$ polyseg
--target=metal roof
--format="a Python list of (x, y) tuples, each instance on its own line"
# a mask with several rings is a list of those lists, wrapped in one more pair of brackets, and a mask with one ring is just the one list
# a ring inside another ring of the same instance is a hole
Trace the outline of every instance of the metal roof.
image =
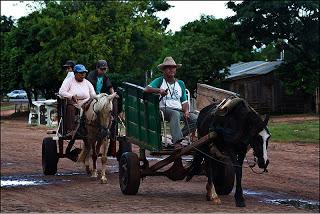
[(264, 61), (241, 62), (233, 64), (229, 67), (228, 67), (230, 75), (226, 76), (226, 80), (230, 80), (238, 78), (243, 78), (260, 75), (266, 74), (278, 68), (278, 67), (284, 62), (280, 60), (278, 61), (272, 61), (268, 62)]

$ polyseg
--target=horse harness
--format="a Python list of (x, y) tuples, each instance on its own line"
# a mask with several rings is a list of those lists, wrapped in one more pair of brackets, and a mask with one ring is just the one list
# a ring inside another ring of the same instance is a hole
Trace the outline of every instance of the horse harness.
[(95, 101), (93, 104), (93, 111), (96, 115), (96, 120), (92, 119), (90, 121), (87, 125), (94, 127), (99, 128), (99, 131), (96, 137), (98, 139), (96, 140), (101, 140), (106, 137), (110, 137), (111, 133), (110, 130), (112, 122), (112, 117), (107, 127), (101, 126), (100, 119), (100, 111), (96, 111), (95, 108), (95, 106), (98, 102), (97, 98), (93, 99), (92, 98), (84, 104), (84, 112), (86, 112), (89, 108), (92, 102)]
[[(251, 107), (242, 99), (238, 97), (234, 96), (232, 96), (227, 98), (222, 101), (217, 105), (213, 105), (209, 110), (207, 115), (205, 116), (201, 125), (209, 118), (207, 117), (211, 117), (219, 124), (227, 114), (241, 102), (243, 102), (247, 109), (252, 111), (256, 113), (256, 111)], [(256, 164), (256, 157), (253, 151), (254, 159), (254, 163), (252, 164), (247, 163), (249, 167), (252, 171), (253, 172), (257, 174), (261, 174), (264, 172), (268, 172), (266, 169), (262, 172), (257, 172), (253, 170)], [(195, 148), (198, 151), (208, 157), (221, 163), (226, 164), (228, 163), (226, 163), (213, 157), (210, 155), (205, 153), (199, 149)], [(248, 138), (243, 141), (247, 148), (252, 147), (249, 138)], [(242, 166), (234, 164), (233, 165), (233, 166), (238, 167), (242, 167)], [(216, 126), (210, 128), (214, 129), (211, 131), (215, 131)]]

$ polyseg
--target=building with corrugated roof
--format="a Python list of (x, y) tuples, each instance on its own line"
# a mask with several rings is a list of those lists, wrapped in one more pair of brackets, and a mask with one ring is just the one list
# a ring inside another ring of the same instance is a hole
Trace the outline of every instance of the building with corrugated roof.
[(224, 81), (224, 88), (237, 93), (242, 97), (246, 99), (250, 105), (260, 113), (268, 113), (272, 112), (285, 113), (301, 113), (305, 111), (305, 104), (303, 98), (297, 94), (289, 96), (285, 92), (283, 84), (277, 77), (275, 74), (276, 69), (285, 61), (280, 60), (276, 61), (261, 61), (241, 62), (233, 64), (229, 67), (229, 74)]

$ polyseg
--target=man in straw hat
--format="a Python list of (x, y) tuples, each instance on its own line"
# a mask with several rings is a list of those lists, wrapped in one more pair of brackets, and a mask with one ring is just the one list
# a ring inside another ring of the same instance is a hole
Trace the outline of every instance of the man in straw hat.
[[(175, 78), (176, 73), (176, 69), (182, 66), (181, 64), (176, 64), (172, 57), (166, 57), (162, 63), (157, 66), (163, 72), (163, 76), (159, 77), (154, 80), (143, 90), (147, 93), (155, 93), (159, 94), (163, 97), (160, 102), (160, 108), (164, 113), (165, 120), (169, 121), (169, 124), (172, 137), (172, 141), (176, 149), (188, 144), (188, 141), (183, 137), (195, 131), (196, 127), (197, 116), (194, 114), (189, 112), (189, 105), (187, 101), (186, 88), (184, 82)], [(183, 120), (185, 125), (181, 131), (180, 127), (180, 120)]]

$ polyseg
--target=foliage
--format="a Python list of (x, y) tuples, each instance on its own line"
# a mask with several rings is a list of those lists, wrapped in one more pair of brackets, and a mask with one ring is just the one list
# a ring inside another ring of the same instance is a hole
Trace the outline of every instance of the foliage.
[(1, 16), (0, 19), (0, 31), (1, 33), (8, 32), (11, 30), (14, 24), (14, 19), (13, 21), (12, 16), (8, 17), (4, 16)]
[(249, 47), (255, 46), (259, 48), (263, 45), (276, 44), (279, 51), (284, 49), (286, 54), (285, 56), (286, 64), (279, 71), (279, 75), (287, 87), (288, 90), (292, 92), (296, 90), (300, 90), (306, 93), (313, 93), (315, 88), (319, 85), (319, 23), (319, 1), (297, 1), (293, 0), (279, 1), (253, 1), (245, 0), (240, 3), (229, 2), (227, 6), (235, 11), (236, 15), (230, 18), (230, 22), (234, 23), (234, 29), (242, 45)]
[(0, 40), (1, 46), (3, 50), (0, 53), (1, 59), (1, 63), (0, 67), (1, 71), (1, 75), (0, 77), (1, 81), (0, 88), (1, 92), (1, 96), (3, 96), (5, 93), (5, 86), (9, 85), (12, 78), (12, 74), (8, 73), (5, 73), (4, 70), (5, 68), (4, 63), (10, 59), (5, 55), (6, 51), (5, 52), (7, 45), (4, 44), (6, 44), (8, 40), (8, 33), (6, 32), (10, 32), (14, 27), (14, 21), (10, 15), (10, 17), (2, 16), (1, 15), (0, 22), (0, 30), (1, 35), (0, 36)]
[(274, 61), (278, 59), (280, 59), (280, 55), (279, 51), (281, 51), (276, 48), (276, 44), (271, 43), (265, 47), (259, 50), (255, 49), (253, 53), (254, 55), (255, 60), (268, 61)]
[[(86, 66), (90, 70), (95, 69), (95, 62), (100, 59), (106, 59), (109, 63), (111, 75), (125, 78), (135, 76), (136, 81), (143, 81), (145, 71), (151, 68), (160, 53), (160, 49), (162, 42), (162, 35), (165, 30), (162, 20), (153, 15), (154, 12), (165, 10), (171, 7), (164, 1), (45, 1), (42, 8), (18, 20), (17, 27), (5, 34), (6, 40), (1, 58), (5, 80), (2, 89), (9, 90), (16, 87), (23, 87), (29, 92), (42, 92), (46, 98), (52, 98), (58, 90), (65, 75), (61, 66), (66, 60), (71, 59)], [(118, 79), (112, 79), (113, 83), (118, 84)]]
[(272, 141), (289, 142), (309, 142), (318, 143), (320, 139), (319, 136), (319, 121), (317, 120), (315, 121), (305, 121), (298, 123), (269, 123), (269, 124), (268, 128), (272, 136), (271, 139)]
[(182, 27), (181, 31), (177, 32), (173, 35), (167, 35), (166, 41), (166, 45), (162, 53), (162, 59), (166, 56), (172, 56), (177, 63), (181, 63), (182, 67), (177, 72), (177, 77), (185, 81), (188, 88), (192, 91), (196, 88), (196, 83), (200, 82), (204, 82), (208, 84), (213, 84), (217, 85), (224, 78), (227, 73), (227, 69), (225, 72), (219, 72), (220, 70), (225, 68), (231, 64), (242, 60), (251, 59), (250, 49), (245, 49), (240, 46), (236, 38), (234, 33), (230, 31), (230, 24), (226, 21), (222, 19), (216, 19), (212, 16), (202, 16), (200, 19), (189, 23)]

